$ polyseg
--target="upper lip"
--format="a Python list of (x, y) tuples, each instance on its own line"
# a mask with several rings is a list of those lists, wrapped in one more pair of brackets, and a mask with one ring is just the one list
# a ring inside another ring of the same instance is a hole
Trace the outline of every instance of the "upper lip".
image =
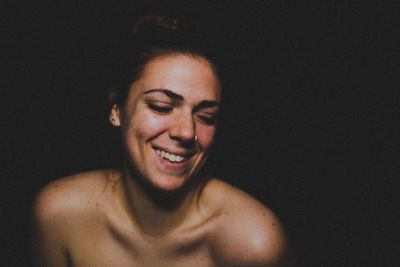
[(172, 149), (164, 148), (152, 145), (154, 146), (151, 146), (155, 149), (157, 149), (167, 152), (171, 154), (173, 154), (188, 158), (189, 157), (193, 155), (194, 153), (195, 155), (195, 151), (183, 151), (185, 152), (180, 151), (176, 151)]

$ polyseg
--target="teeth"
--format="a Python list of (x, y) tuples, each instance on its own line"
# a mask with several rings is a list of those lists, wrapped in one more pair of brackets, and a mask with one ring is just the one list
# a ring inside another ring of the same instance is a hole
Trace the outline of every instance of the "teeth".
[(156, 151), (158, 155), (162, 156), (161, 157), (166, 159), (172, 162), (182, 162), (185, 158), (185, 157), (178, 155), (177, 155), (157, 149)]

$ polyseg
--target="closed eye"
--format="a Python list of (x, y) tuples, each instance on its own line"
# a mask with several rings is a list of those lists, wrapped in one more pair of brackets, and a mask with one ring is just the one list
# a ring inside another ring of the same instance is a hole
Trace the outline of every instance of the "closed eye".
[(197, 115), (197, 116), (201, 121), (202, 122), (207, 125), (215, 125), (217, 122), (217, 114), (211, 113), (206, 113), (204, 112)]
[(166, 114), (170, 113), (173, 109), (173, 107), (172, 105), (161, 102), (148, 102), (147, 104), (150, 109), (158, 113)]

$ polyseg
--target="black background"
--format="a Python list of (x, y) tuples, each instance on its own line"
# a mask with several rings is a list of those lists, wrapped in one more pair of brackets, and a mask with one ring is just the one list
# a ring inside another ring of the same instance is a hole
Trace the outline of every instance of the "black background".
[(361, 1), (245, 1), (235, 4), (230, 1), (174, 2), (147, 1), (145, 6), (139, 1), (99, 1), (62, 2), (48, 1), (27, 4), (2, 1), (2, 62), (2, 96), (3, 168), (1, 213), (3, 225), (1, 237), (6, 247), (1, 250), (7, 266), (29, 266), (29, 210), (33, 196), (44, 184), (56, 178), (86, 170), (109, 167), (118, 153), (118, 133), (107, 124), (107, 80), (108, 66), (119, 31), (128, 20), (152, 6), (160, 6), (169, 11), (187, 14), (202, 24), (210, 39), (221, 47), (224, 88), (224, 109), (216, 145), (217, 175), (252, 194), (276, 212), (281, 219), (295, 248), (299, 266), (396, 266), (395, 256), (399, 253), (397, 224), (399, 187), (394, 182), (399, 176), (399, 135), (398, 122), (399, 96), (399, 64), (395, 61), (399, 55), (398, 28), (399, 4), (382, 3), (371, 4)]

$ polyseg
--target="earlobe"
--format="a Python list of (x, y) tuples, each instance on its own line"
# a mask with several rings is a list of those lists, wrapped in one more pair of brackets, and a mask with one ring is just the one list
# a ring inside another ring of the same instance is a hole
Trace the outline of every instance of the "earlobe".
[(118, 107), (115, 103), (111, 108), (111, 110), (109, 116), (109, 120), (112, 125), (116, 127), (119, 127), (120, 125), (120, 112)]

